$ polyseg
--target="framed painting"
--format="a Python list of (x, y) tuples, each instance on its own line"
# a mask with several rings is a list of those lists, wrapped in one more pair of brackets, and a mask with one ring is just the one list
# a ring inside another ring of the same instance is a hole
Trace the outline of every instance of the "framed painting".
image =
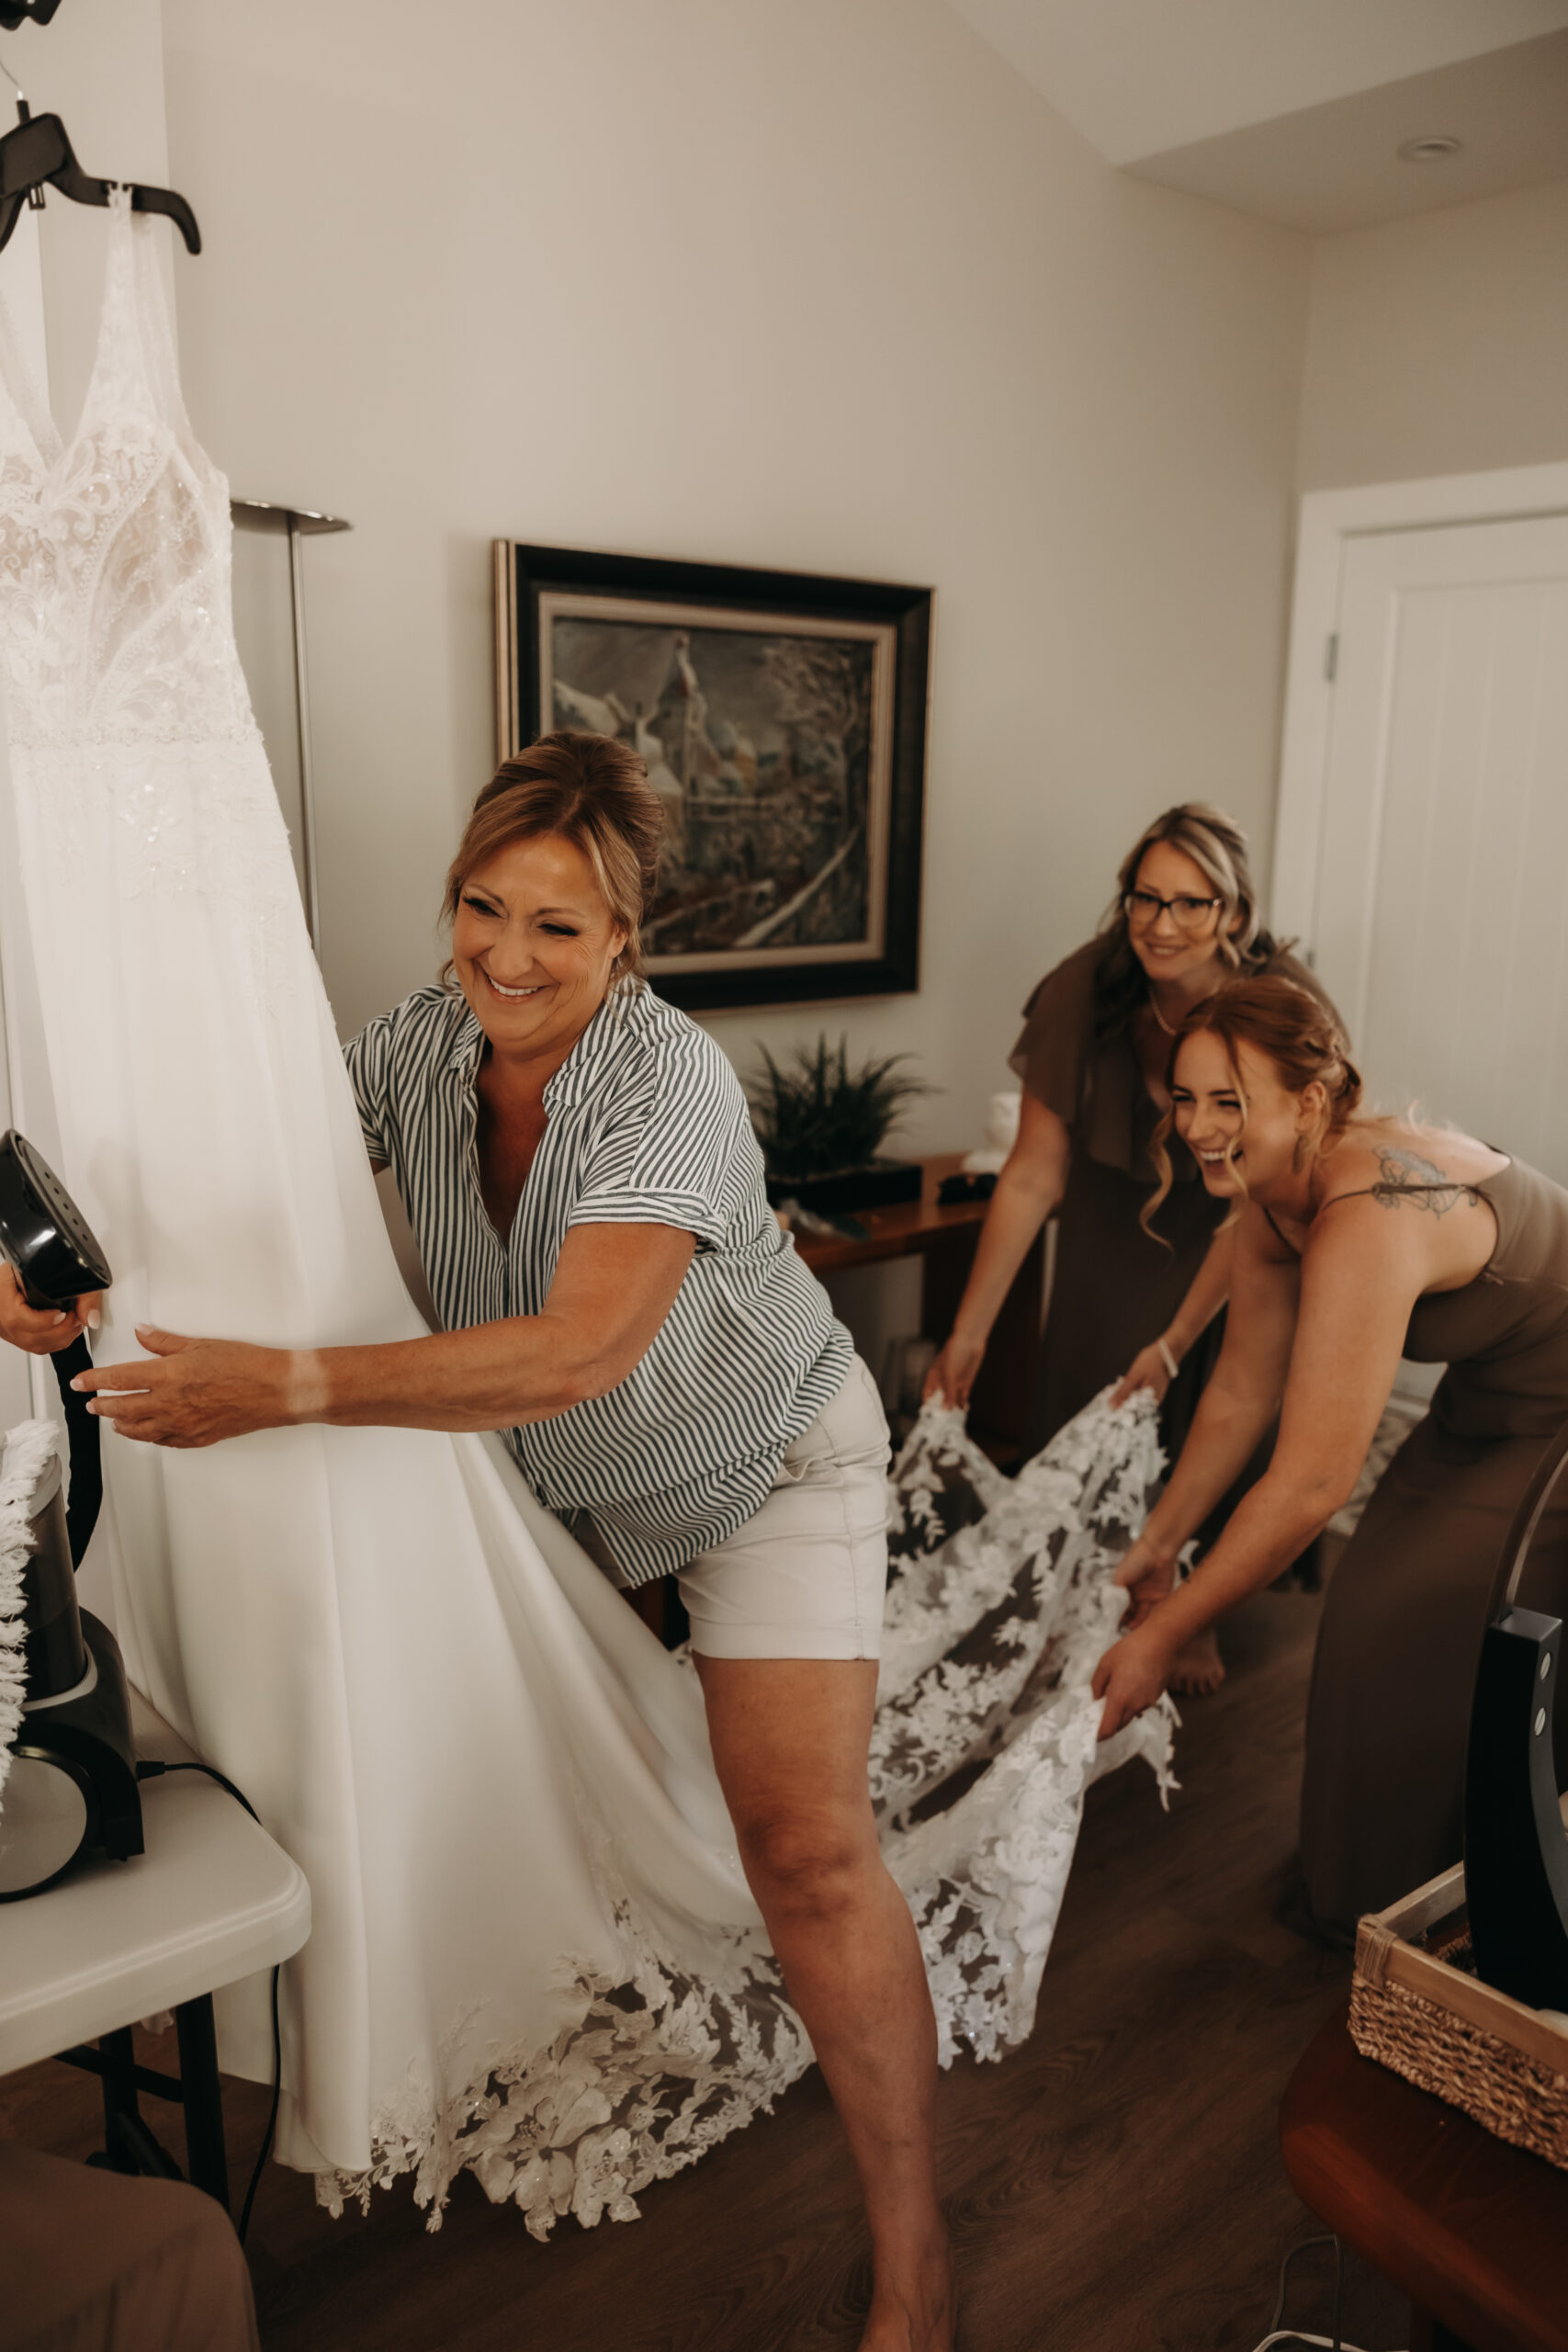
[(495, 542), (498, 756), (506, 757), (553, 727), (606, 733), (638, 748), (667, 812), (666, 847), (643, 938), (649, 972), (660, 995), (691, 1011), (903, 992), (918, 987), (923, 800), (931, 595), (930, 590), (797, 574)]

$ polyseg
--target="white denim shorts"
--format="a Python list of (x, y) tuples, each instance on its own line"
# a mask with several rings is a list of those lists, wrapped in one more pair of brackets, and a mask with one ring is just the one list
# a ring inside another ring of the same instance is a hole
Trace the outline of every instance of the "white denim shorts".
[(879, 1656), (887, 1567), (886, 1537), (888, 1431), (878, 1391), (864, 1363), (856, 1356), (840, 1391), (814, 1422), (785, 1449), (773, 1489), (757, 1512), (723, 1543), (697, 1555), (678, 1577), (680, 1595), (690, 1617), (692, 1648), (701, 1657), (737, 1659), (785, 1658), (874, 1659)]

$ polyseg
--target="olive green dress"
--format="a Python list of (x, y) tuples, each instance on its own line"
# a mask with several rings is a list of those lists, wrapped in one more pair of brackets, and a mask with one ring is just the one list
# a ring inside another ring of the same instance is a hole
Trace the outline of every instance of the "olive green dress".
[[(1096, 1042), (1096, 972), (1107, 943), (1099, 937), (1077, 950), (1040, 982), (1025, 1008), (1025, 1025), (1009, 1062), (1026, 1088), (1065, 1122), (1071, 1140), (1070, 1169), (1060, 1210), (1054, 1279), (1046, 1323), (1033, 1447), (1042, 1445), (1167, 1329), (1184, 1299), (1227, 1208), (1207, 1193), (1191, 1155), (1174, 1135), (1168, 1146), (1175, 1180), (1155, 1222), (1168, 1247), (1149, 1236), (1138, 1220), (1158, 1181), (1148, 1148), (1160, 1114), (1150, 1096), (1127, 1028)], [(1224, 1337), (1222, 1316), (1185, 1358), (1162, 1406), (1161, 1438), (1173, 1459), (1183, 1442)], [(1311, 974), (1287, 953), (1280, 952), (1257, 970), (1286, 978), (1322, 998)]]
[[(1421, 1297), (1411, 1316), (1404, 1353), (1448, 1366), (1428, 1412), (1386, 1469), (1332, 1577), (1323, 1616), (1309, 1705), (1302, 1809), (1303, 1863), (1311, 1913), (1337, 1939), (1348, 1941), (1362, 1913), (1382, 1909), (1461, 1859), (1463, 1780), (1472, 1696), (1493, 1581), (1515, 1511), (1549, 1441), (1568, 1422), (1568, 1192), (1519, 1162), (1472, 1187), (1495, 1213), (1498, 1242), (1485, 1271), (1460, 1290)], [(1520, 1606), (1568, 1617), (1568, 1494), (1562, 1488), (1537, 1535), (1518, 1597)], [(1560, 1676), (1555, 1710), (1559, 1787), (1568, 1764), (1568, 1677)]]

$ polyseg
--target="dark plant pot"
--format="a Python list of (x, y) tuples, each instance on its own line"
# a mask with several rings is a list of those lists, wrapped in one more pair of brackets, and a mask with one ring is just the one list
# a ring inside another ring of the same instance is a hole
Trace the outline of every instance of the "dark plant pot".
[(865, 1165), (798, 1179), (772, 1174), (767, 1177), (768, 1202), (775, 1207), (789, 1198), (798, 1201), (802, 1207), (822, 1214), (860, 1211), (920, 1199), (924, 1174), (920, 1163), (880, 1159)]

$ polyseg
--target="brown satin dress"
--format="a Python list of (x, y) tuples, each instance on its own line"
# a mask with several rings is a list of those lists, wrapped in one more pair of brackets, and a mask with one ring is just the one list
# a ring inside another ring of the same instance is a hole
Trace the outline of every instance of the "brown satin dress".
[[(1497, 1220), (1497, 1244), (1484, 1272), (1461, 1289), (1419, 1298), (1411, 1317), (1404, 1353), (1449, 1365), (1426, 1418), (1392, 1460), (1333, 1576), (1324, 1611), (1310, 1695), (1302, 1809), (1303, 1863), (1311, 1911), (1323, 1926), (1348, 1939), (1362, 1913), (1381, 1909), (1461, 1859), (1464, 1768), (1471, 1700), (1492, 1584), (1514, 1513), (1547, 1443), (1568, 1420), (1568, 1192), (1518, 1161), (1468, 1189), (1488, 1201)], [(1518, 1597), (1520, 1605), (1568, 1618), (1568, 1496), (1563, 1490), (1537, 1536)], [(1554, 1716), (1560, 1787), (1568, 1765), (1568, 1677), (1560, 1677)]]
[[(1009, 1064), (1031, 1092), (1062, 1119), (1071, 1138), (1071, 1161), (1058, 1223), (1055, 1272), (1043, 1337), (1039, 1401), (1030, 1450), (1043, 1445), (1168, 1327), (1186, 1296), (1228, 1207), (1209, 1194), (1185, 1146), (1174, 1136), (1169, 1146), (1174, 1182), (1155, 1222), (1168, 1247), (1149, 1236), (1138, 1219), (1158, 1182), (1149, 1148), (1160, 1114), (1150, 1095), (1128, 1030), (1095, 1041), (1095, 977), (1106, 942), (1097, 937), (1072, 954), (1040, 983), (1025, 1008), (1025, 1025)], [(1189, 1351), (1161, 1406), (1161, 1437), (1172, 1460), (1180, 1449), (1223, 1340), (1223, 1315)], [(1282, 951), (1258, 968), (1322, 995), (1311, 973)]]

